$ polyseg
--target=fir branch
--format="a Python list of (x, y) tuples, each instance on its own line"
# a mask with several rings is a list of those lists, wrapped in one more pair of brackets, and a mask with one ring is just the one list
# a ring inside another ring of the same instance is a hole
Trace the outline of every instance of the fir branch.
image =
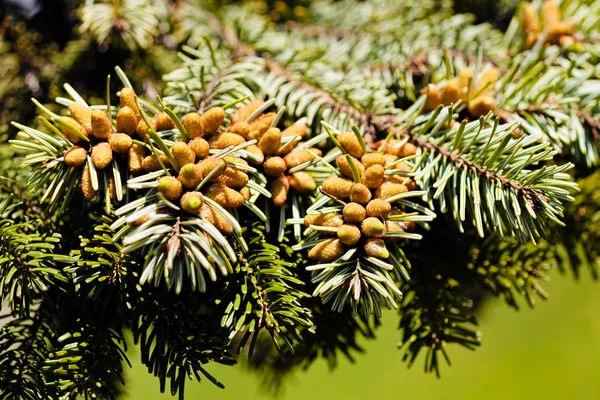
[(107, 318), (114, 318), (116, 314), (125, 315), (139, 302), (144, 300), (142, 290), (138, 283), (139, 279), (139, 264), (136, 259), (129, 254), (124, 253), (122, 245), (113, 239), (115, 234), (105, 222), (94, 227), (94, 234), (89, 237), (80, 237), (80, 248), (71, 252), (73, 259), (73, 264), (65, 269), (65, 273), (70, 274), (72, 281), (75, 285), (76, 290), (87, 299), (98, 315), (108, 313)]
[(487, 230), (503, 237), (513, 236), (524, 242), (544, 236), (548, 222), (553, 221), (562, 224), (559, 219), (564, 213), (565, 203), (573, 200), (571, 193), (577, 190), (577, 185), (569, 181), (569, 176), (564, 172), (572, 168), (571, 164), (543, 166), (537, 169), (530, 168), (552, 158), (557, 153), (533, 136), (514, 137), (514, 132), (517, 128), (517, 124), (507, 125), (490, 124), (486, 118), (446, 129), (441, 128), (444, 123), (452, 124), (453, 107), (447, 107), (417, 119), (416, 126), (393, 130), (398, 137), (407, 139), (424, 150), (420, 168), (415, 178), (424, 188), (430, 188), (429, 201), (436, 201), (443, 213), (450, 213), (462, 233), (464, 220), (470, 219), (482, 238)]
[(0, 396), (4, 399), (58, 399), (57, 394), (47, 385), (46, 376), (43, 367), (50, 348), (48, 340), (54, 336), (54, 330), (41, 317), (37, 311), (33, 317), (24, 317), (7, 322), (0, 330)]
[(264, 231), (264, 227), (255, 222), (251, 228), (247, 228), (245, 232), (246, 240), (249, 244), (248, 256), (241, 259), (236, 267), (234, 276), (228, 282), (224, 298), (218, 300), (224, 309), (222, 325), (230, 330), (229, 338), (233, 339), (237, 334), (244, 334), (240, 341), (238, 351), (250, 340), (249, 358), (253, 356), (254, 345), (261, 330), (265, 329), (271, 337), (275, 346), (282, 355), (286, 353), (281, 347), (289, 346), (292, 353), (297, 332), (312, 327), (312, 316), (310, 311), (304, 304), (308, 295), (301, 290), (303, 282), (293, 275), (292, 270), (298, 267), (293, 263), (286, 260), (283, 255), (291, 250), (278, 248), (267, 242)]
[[(25, 317), (29, 315), (33, 302), (50, 288), (60, 286), (67, 280), (57, 263), (69, 263), (71, 258), (53, 253), (61, 238), (59, 233), (44, 233), (42, 227), (34, 221), (30, 222), (16, 223), (9, 219), (3, 219), (0, 223), (0, 253), (2, 257), (0, 261), (0, 292), (2, 296), (2, 301), (9, 300), (13, 316)], [(6, 207), (6, 200), (1, 206)]]
[(266, 64), (267, 71), (271, 72), (277, 76), (285, 78), (289, 82), (290, 82), (299, 90), (304, 90), (308, 92), (313, 93), (333, 110), (334, 113), (345, 113), (353, 120), (360, 124), (369, 125), (369, 119), (367, 114), (364, 114), (359, 110), (349, 105), (341, 103), (332, 96), (332, 94), (320, 88), (300, 80), (282, 66), (273, 61), (269, 60)]
[(555, 246), (559, 269), (565, 273), (569, 268), (577, 279), (581, 279), (582, 269), (588, 270), (590, 275), (594, 279), (598, 279), (600, 268), (600, 179), (600, 175), (597, 171), (591, 175), (578, 180), (578, 184), (582, 191), (575, 195), (575, 201), (568, 207), (566, 215), (566, 226), (552, 231), (548, 242)]
[(179, 398), (183, 400), (186, 379), (190, 377), (202, 382), (202, 375), (220, 388), (225, 386), (206, 370), (205, 364), (212, 362), (228, 365), (235, 365), (235, 360), (230, 357), (225, 341), (226, 333), (221, 327), (212, 307), (214, 299), (187, 292), (177, 296), (173, 296), (161, 289), (150, 291), (148, 300), (135, 310), (137, 315), (131, 328), (134, 336), (135, 343), (140, 345), (141, 361), (148, 367), (148, 372), (159, 378), (161, 391), (165, 392), (167, 380), (170, 380), (170, 391), (172, 395), (179, 393)]
[[(237, 260), (235, 243), (230, 243), (216, 227), (202, 218), (179, 209), (173, 210), (169, 205), (154, 193), (150, 192), (146, 197), (121, 207), (116, 213), (120, 218), (110, 226), (114, 230), (125, 228), (118, 236), (124, 236), (122, 253), (131, 254), (141, 249), (146, 254), (139, 284), (149, 283), (157, 287), (163, 282), (177, 293), (181, 293), (185, 285), (193, 291), (205, 292), (207, 290), (206, 273), (211, 281), (217, 281), (217, 274), (226, 276), (233, 272), (233, 265)], [(236, 221), (224, 208), (223, 212), (228, 220)], [(233, 235), (243, 242), (239, 231)], [(137, 220), (137, 227), (126, 226), (126, 224), (136, 224)]]
[[(477, 325), (473, 297), (483, 294), (479, 291), (473, 290), (481, 281), (480, 277), (474, 275), (465, 266), (473, 259), (469, 253), (473, 243), (472, 239), (464, 235), (459, 235), (455, 228), (447, 225), (441, 220), (437, 220), (432, 223), (432, 228), (423, 240), (409, 242), (405, 252), (415, 266), (410, 272), (412, 278), (402, 286), (405, 296), (399, 310), (400, 320), (399, 326), (401, 337), (398, 347), (403, 354), (403, 358), (410, 368), (424, 351), (424, 369), (426, 373), (434, 373), (439, 376), (443, 358), (447, 364), (451, 365), (448, 350), (450, 344), (457, 344), (467, 349), (473, 350), (479, 346), (481, 341), (481, 333), (475, 329)], [(458, 240), (447, 240), (450, 236)]]
[(435, 372), (439, 377), (441, 364), (440, 353), (449, 365), (450, 360), (446, 350), (448, 344), (456, 343), (473, 351), (480, 343), (480, 333), (472, 328), (477, 323), (471, 311), (472, 301), (459, 293), (458, 287), (459, 283), (455, 280), (423, 271), (423, 277), (413, 275), (413, 279), (405, 290), (407, 294), (400, 308), (401, 319), (399, 327), (402, 333), (402, 338), (398, 346), (404, 353), (403, 360), (407, 362), (409, 367), (413, 365), (422, 350), (426, 350), (425, 359), (425, 372)]
[[(326, 36), (341, 40), (351, 37), (357, 40), (373, 40), (373, 36), (365, 32), (361, 31), (348, 30), (338, 26), (334, 27), (330, 27), (315, 25), (308, 25), (304, 23), (293, 21), (287, 21), (284, 27), (294, 34), (300, 34), (307, 37), (319, 38)], [(450, 58), (456, 58), (468, 63), (473, 63), (477, 60), (477, 56), (473, 55), (472, 53), (457, 49), (449, 48), (442, 48), (431, 44), (429, 47), (422, 49), (410, 59), (398, 64), (389, 66), (395, 70), (404, 70), (409, 66), (417, 71), (425, 71), (422, 67), (428, 65), (422, 61), (426, 55), (432, 52), (445, 52)], [(488, 56), (484, 56), (481, 61), (494, 65), (499, 65), (502, 61)], [(372, 68), (367, 67), (368, 70), (382, 68), (375, 64)]]
[(519, 308), (516, 296), (521, 294), (532, 308), (536, 303), (536, 297), (546, 300), (549, 296), (540, 284), (549, 280), (546, 272), (558, 265), (554, 247), (543, 240), (535, 246), (530, 244), (521, 244), (513, 242), (500, 242), (489, 239), (482, 240), (475, 240), (470, 253), (473, 260), (466, 266), (479, 276), (475, 278), (496, 296), (515, 309)]
[(112, 399), (117, 399), (119, 394), (118, 382), (124, 385), (122, 362), (128, 362), (124, 348), (124, 339), (122, 334), (105, 325), (89, 325), (79, 319), (77, 328), (56, 338), (54, 350), (48, 354), (44, 368), (49, 380), (48, 385), (55, 387), (61, 398), (75, 398), (79, 396), (95, 398)]

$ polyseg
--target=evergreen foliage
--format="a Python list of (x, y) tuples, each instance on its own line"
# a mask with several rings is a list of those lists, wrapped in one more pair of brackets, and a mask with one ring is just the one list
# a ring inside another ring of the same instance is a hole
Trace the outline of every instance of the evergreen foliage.
[[(454, 13), (451, 2), (372, 0), (296, 2), (226, 2), (121, 0), (83, 3), (73, 13), (77, 34), (64, 43), (63, 53), (45, 54), (4, 34), (0, 55), (9, 67), (0, 84), (2, 120), (16, 119), (0, 151), (0, 292), (9, 318), (0, 331), (0, 397), (5, 398), (118, 398), (126, 363), (124, 332), (130, 330), (147, 371), (158, 378), (160, 389), (182, 398), (188, 378), (224, 386), (210, 371), (211, 362), (232, 365), (240, 359), (276, 391), (288, 374), (323, 357), (333, 369), (341, 356), (355, 361), (361, 339), (375, 339), (384, 306), (397, 312), (399, 348), (408, 366), (424, 361), (425, 371), (439, 374), (456, 344), (473, 350), (482, 342), (475, 315), (482, 299), (492, 295), (514, 308), (549, 297), (542, 286), (552, 268), (598, 277), (600, 241), (599, 138), (600, 126), (599, 16), (597, 0), (548, 0), (519, 4), (510, 22), (476, 23), (473, 15)], [(100, 59), (109, 54), (91, 76), (79, 61)], [(106, 65), (116, 58), (126, 59), (111, 81)], [(19, 74), (18, 63), (35, 65), (29, 77)], [(32, 91), (32, 75), (43, 85)]]

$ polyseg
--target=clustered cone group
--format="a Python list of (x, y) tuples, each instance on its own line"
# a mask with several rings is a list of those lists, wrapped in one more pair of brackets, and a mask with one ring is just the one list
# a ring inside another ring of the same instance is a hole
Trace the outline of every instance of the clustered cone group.
[(435, 84), (430, 84), (422, 90), (422, 94), (427, 94), (424, 110), (429, 111), (435, 110), (440, 105), (448, 106), (460, 100), (466, 103), (470, 115), (475, 118), (487, 115), (488, 113), (496, 108), (496, 101), (494, 95), (495, 86), (500, 76), (500, 71), (495, 67), (491, 67), (481, 73), (479, 77), (475, 79), (473, 70), (467, 67), (460, 72), (456, 78), (446, 80), (442, 88)]
[(297, 171), (290, 174), (289, 169), (296, 167), (322, 155), (321, 150), (314, 148), (295, 150), (300, 140), (305, 137), (308, 129), (305, 124), (293, 124), (282, 131), (278, 128), (272, 126), (277, 114), (273, 112), (259, 113), (251, 119), (249, 118), (266, 103), (262, 100), (255, 100), (237, 109), (232, 118), (232, 126), (231, 130), (237, 133), (247, 140), (258, 140), (257, 144), (245, 149), (257, 157), (248, 161), (255, 166), (262, 166), (263, 172), (269, 178), (268, 189), (271, 194), (271, 201), (276, 206), (281, 206), (287, 201), (289, 190), (293, 189), (302, 194), (311, 193), (316, 189), (317, 185), (313, 177), (304, 171)]
[(532, 3), (524, 3), (523, 14), (522, 30), (525, 37), (525, 48), (530, 49), (538, 40), (545, 30), (547, 34), (545, 40), (545, 44), (566, 45), (575, 42), (576, 38), (574, 32), (577, 22), (574, 18), (566, 20), (562, 19), (560, 7), (556, 0), (546, 0), (542, 6), (540, 16)]
[[(139, 172), (139, 166), (144, 150), (144, 146), (134, 144), (132, 136), (136, 131), (139, 121), (143, 123), (136, 103), (134, 90), (125, 87), (120, 94), (120, 107), (114, 124), (108, 111), (99, 109), (91, 109), (85, 105), (77, 102), (71, 103), (69, 107), (70, 117), (59, 117), (58, 121), (62, 134), (74, 145), (64, 153), (64, 162), (68, 167), (77, 168), (83, 166), (81, 174), (81, 189), (84, 196), (87, 200), (93, 200), (98, 194), (98, 190), (93, 188), (90, 167), (86, 161), (89, 155), (94, 167), (99, 173), (112, 164), (114, 158), (128, 160), (130, 172)], [(107, 174), (112, 199), (114, 199), (114, 178), (111, 174)]]
[[(322, 227), (335, 228), (335, 236), (318, 244), (309, 251), (309, 258), (321, 262), (331, 262), (342, 256), (350, 247), (359, 246), (369, 256), (385, 259), (389, 257), (386, 241), (390, 242), (398, 239), (385, 236), (389, 232), (401, 232), (414, 230), (415, 226), (414, 222), (391, 221), (388, 216), (403, 213), (386, 199), (416, 189), (415, 183), (405, 173), (411, 172), (411, 166), (399, 160), (417, 153), (415, 145), (397, 140), (382, 141), (375, 144), (379, 151), (375, 152), (365, 152), (356, 136), (349, 132), (342, 132), (336, 137), (345, 153), (337, 157), (336, 162), (341, 176), (330, 177), (322, 183), (321, 192), (344, 205), (342, 212), (333, 212), (321, 214), (308, 214), (303, 221), (306, 227)], [(360, 175), (360, 182), (354, 176), (351, 164)], [(322, 232), (328, 234), (329, 230)]]
[[(248, 166), (248, 162), (243, 158), (232, 155), (219, 156), (211, 154), (211, 150), (222, 150), (243, 144), (247, 141), (240, 133), (239, 126), (233, 123), (223, 130), (219, 130), (225, 119), (225, 110), (220, 107), (213, 107), (201, 115), (197, 113), (188, 113), (183, 120), (183, 125), (189, 139), (187, 143), (181, 140), (175, 141), (170, 150), (180, 169), (177, 177), (163, 176), (158, 181), (157, 190), (170, 202), (179, 202), (182, 209), (190, 214), (199, 214), (218, 229), (222, 233), (228, 235), (233, 232), (233, 227), (223, 216), (204, 201), (204, 197), (210, 198), (224, 208), (229, 209), (241, 207), (250, 196), (249, 175), (242, 169)], [(153, 155), (146, 158), (147, 162), (144, 168), (147, 172), (157, 168), (157, 158)], [(169, 159), (161, 160), (166, 166), (170, 166)], [(257, 150), (250, 145), (246, 149), (250, 151)], [(200, 190), (201, 182), (205, 183)]]
[[(75, 144), (64, 155), (64, 164), (74, 168), (82, 167), (81, 187), (85, 198), (90, 200), (96, 197), (97, 191), (93, 189), (89, 166), (86, 162), (89, 155), (96, 170), (101, 171), (111, 165), (114, 156), (126, 160), (130, 174), (137, 175), (165, 169), (169, 171), (178, 170), (178, 174), (159, 177), (155, 186), (163, 199), (181, 207), (187, 213), (198, 214), (224, 234), (232, 234), (232, 224), (204, 200), (208, 197), (225, 209), (240, 208), (251, 196), (247, 170), (251, 167), (261, 167), (267, 178), (272, 203), (278, 207), (286, 203), (290, 189), (302, 194), (314, 193), (318, 185), (312, 176), (298, 167), (322, 156), (321, 150), (297, 144), (307, 135), (307, 125), (293, 124), (282, 131), (275, 126), (276, 113), (266, 111), (264, 100), (256, 100), (240, 107), (234, 112), (228, 125), (222, 129), (225, 118), (225, 109), (215, 106), (202, 114), (190, 113), (183, 118), (184, 134), (171, 144), (169, 157), (150, 144), (149, 131), (161, 132), (175, 129), (177, 125), (166, 113), (160, 112), (151, 119), (142, 119), (133, 90), (125, 88), (120, 92), (120, 106), (113, 124), (107, 112), (75, 103), (69, 106), (71, 117), (62, 117), (62, 133)], [(305, 216), (306, 226), (337, 227), (336, 237), (319, 244), (310, 251), (309, 256), (317, 261), (331, 261), (341, 256), (348, 246), (361, 245), (367, 255), (384, 259), (389, 256), (384, 239), (387, 232), (402, 232), (414, 229), (414, 223), (388, 220), (387, 216), (402, 213), (386, 199), (415, 189), (415, 183), (405, 174), (412, 169), (399, 159), (414, 155), (417, 149), (414, 145), (396, 140), (387, 140), (374, 144), (380, 149), (376, 152), (367, 152), (355, 134), (341, 131), (336, 138), (344, 153), (335, 159), (340, 176), (331, 177), (322, 182), (322, 193), (345, 205), (342, 212)], [(239, 152), (227, 152), (234, 148), (242, 149), (248, 156), (242, 159)], [(136, 222), (136, 226), (148, 219), (148, 215)], [(491, 80), (488, 73), (479, 82)], [(109, 188), (114, 191), (114, 181), (109, 181)]]

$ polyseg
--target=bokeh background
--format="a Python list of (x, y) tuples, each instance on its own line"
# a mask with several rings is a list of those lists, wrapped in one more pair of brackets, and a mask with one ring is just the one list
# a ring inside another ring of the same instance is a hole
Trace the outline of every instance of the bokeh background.
[[(262, 386), (260, 377), (243, 369), (209, 365), (208, 370), (227, 386), (224, 391), (207, 382), (190, 382), (185, 394), (188, 399), (261, 399), (312, 400), (331, 399), (360, 400), (376, 398), (423, 400), (444, 400), (448, 399), (475, 400), (600, 399), (600, 315), (597, 310), (600, 305), (600, 294), (597, 283), (587, 276), (576, 281), (560, 275), (555, 271), (546, 287), (551, 295), (548, 301), (540, 303), (532, 310), (524, 304), (518, 312), (508, 308), (500, 302), (485, 302), (480, 313), (480, 327), (484, 334), (482, 347), (473, 352), (457, 347), (449, 349), (453, 366), (444, 368), (440, 380), (431, 374), (424, 374), (419, 361), (409, 370), (401, 360), (401, 353), (394, 348), (398, 338), (394, 315), (384, 318), (375, 341), (361, 341), (366, 353), (357, 356), (354, 365), (344, 359), (332, 373), (323, 360), (317, 361), (308, 371), (297, 373), (289, 377), (281, 391), (276, 395)], [(145, 368), (138, 362), (139, 355), (132, 346), (129, 356), (134, 367), (127, 373), (128, 383), (124, 391), (124, 399), (169, 399), (171, 395), (158, 393), (158, 381), (146, 373)]]

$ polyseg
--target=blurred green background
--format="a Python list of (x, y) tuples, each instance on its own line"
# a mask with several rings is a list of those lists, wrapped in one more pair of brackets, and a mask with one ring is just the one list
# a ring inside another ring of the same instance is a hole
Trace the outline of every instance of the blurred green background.
[[(497, 301), (486, 302), (480, 316), (480, 328), (483, 333), (483, 347), (474, 352), (451, 346), (449, 351), (453, 367), (443, 367), (441, 379), (423, 373), (420, 361), (410, 370), (401, 361), (401, 353), (394, 348), (400, 336), (396, 330), (397, 318), (390, 312), (384, 319), (375, 341), (363, 341), (366, 354), (357, 356), (356, 365), (344, 360), (335, 371), (329, 372), (325, 363), (321, 359), (306, 372), (297, 373), (289, 379), (278, 399), (293, 400), (345, 399), (350, 400), (380, 397), (417, 400), (424, 399), (503, 399), (600, 399), (600, 292), (596, 283), (586, 276), (579, 282), (554, 272), (552, 281), (545, 286), (551, 294), (549, 301), (537, 305), (534, 311), (524, 305), (518, 313)], [(238, 366), (234, 368), (208, 364), (208, 370), (227, 386), (225, 390), (218, 389), (209, 382), (189, 382), (186, 388), (186, 399), (274, 399), (273, 395), (261, 390), (259, 378)], [(147, 374), (145, 369), (139, 362), (139, 353), (132, 347), (129, 353), (134, 368), (128, 371), (124, 399), (142, 399), (147, 400), (172, 398), (169, 394), (160, 395), (158, 380)]]

